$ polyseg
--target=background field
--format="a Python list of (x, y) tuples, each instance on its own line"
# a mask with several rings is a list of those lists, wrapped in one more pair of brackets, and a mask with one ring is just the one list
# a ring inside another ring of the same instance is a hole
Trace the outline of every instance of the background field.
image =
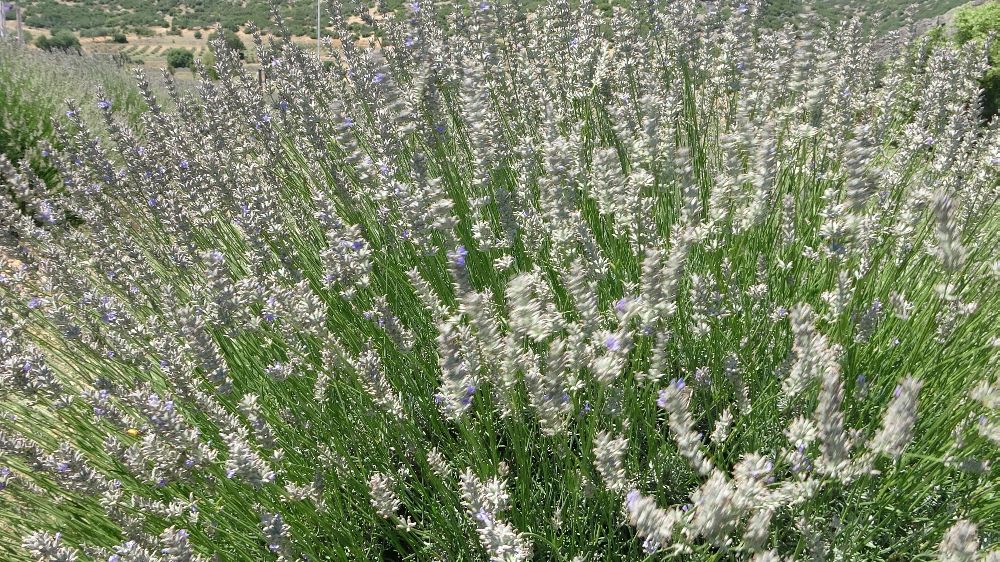
[[(123, 53), (153, 69), (166, 68), (166, 52), (173, 47), (192, 50), (196, 58), (204, 56), (208, 50), (207, 37), (217, 23), (234, 32), (249, 46), (253, 43), (244, 30), (246, 22), (252, 22), (267, 33), (273, 31), (267, 2), (223, 0), (197, 0), (185, 2), (173, 0), (27, 0), (21, 2), (27, 31), (31, 37), (50, 34), (53, 30), (68, 29), (79, 35), (84, 49), (92, 54), (107, 55)], [(915, 22), (921, 31), (947, 21), (949, 12), (969, 2), (961, 0), (837, 0), (808, 4), (802, 0), (767, 0), (762, 20), (768, 27), (778, 27), (792, 21), (793, 16), (810, 7), (819, 15), (836, 21), (863, 11), (871, 16), (865, 23), (878, 26), (879, 31), (887, 32)], [(312, 45), (315, 40), (316, 3), (311, 0), (288, 0), (282, 4), (284, 22), (302, 45)], [(372, 37), (372, 29), (356, 16), (347, 17), (347, 29), (353, 42), (365, 42)], [(405, 11), (402, 0), (388, 0), (379, 7), (388, 14), (401, 16)], [(595, 6), (608, 13), (622, 0), (595, 0)], [(124, 32), (128, 42), (124, 44), (111, 42), (111, 35), (116, 32)], [(356, 2), (344, 2), (344, 13), (356, 13)], [(323, 21), (328, 23), (331, 17), (329, 6), (323, 5)], [(455, 3), (436, 2), (446, 14)], [(329, 25), (323, 34), (339, 39)], [(538, 7), (539, 0), (527, 0), (528, 8)], [(183, 79), (191, 73), (182, 70), (178, 76)], [(248, 64), (255, 63), (250, 48)]]
[[(211, 27), (217, 22), (227, 28), (235, 29), (250, 21), (265, 29), (271, 26), (268, 2), (221, 0), (196, 0), (190, 1), (162, 0), (27, 0), (21, 3), (25, 10), (25, 21), (31, 27), (48, 29), (65, 28), (88, 35), (108, 34), (117, 29), (132, 31), (150, 28), (198, 29)], [(812, 3), (816, 13), (836, 19), (852, 16), (862, 10), (873, 15), (882, 14), (884, 18), (878, 25), (886, 30), (900, 27), (909, 20), (937, 17), (968, 0), (831, 0)], [(294, 35), (312, 36), (315, 32), (316, 3), (311, 0), (286, 0), (282, 5), (282, 14), (286, 24)], [(808, 4), (802, 0), (767, 0), (764, 9), (764, 21), (771, 26), (781, 25), (790, 15), (801, 12)], [(378, 8), (386, 13), (402, 12), (403, 0), (385, 0)], [(594, 5), (608, 13), (622, 0), (595, 0)], [(356, 10), (357, 3), (349, 0), (343, 3), (345, 12), (350, 13)], [(434, 2), (443, 7), (446, 13), (457, 2)], [(539, 0), (528, 0), (524, 3), (530, 9), (540, 4)], [(358, 22), (354, 28), (362, 32), (364, 26)]]

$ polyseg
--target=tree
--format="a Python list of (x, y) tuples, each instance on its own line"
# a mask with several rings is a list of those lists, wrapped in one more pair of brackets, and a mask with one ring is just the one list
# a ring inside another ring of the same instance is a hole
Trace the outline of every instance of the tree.
[[(247, 48), (241, 38), (232, 31), (224, 30), (223, 35), (223, 39), (227, 48), (237, 53), (240, 59), (244, 59)], [(214, 42), (218, 37), (218, 32), (213, 32), (208, 38), (210, 48), (214, 48)]]
[(194, 33), (194, 38), (199, 40), (202, 39), (202, 33), (200, 30), (196, 30)]
[(186, 68), (193, 68), (194, 56), (192, 52), (188, 50), (179, 48), (171, 48), (166, 53), (167, 64), (169, 69)]
[(123, 44), (128, 43), (127, 37), (124, 33), (120, 31), (116, 31), (112, 36), (112, 40), (114, 43)]
[(81, 45), (79, 39), (72, 32), (65, 30), (54, 30), (51, 37), (41, 36), (36, 39), (35, 44), (41, 49), (48, 51), (54, 51), (75, 52), (82, 55)]

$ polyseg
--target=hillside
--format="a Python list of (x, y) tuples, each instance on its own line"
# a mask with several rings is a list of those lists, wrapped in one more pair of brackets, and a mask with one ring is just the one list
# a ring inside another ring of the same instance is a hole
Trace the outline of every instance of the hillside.
[(883, 32), (894, 30), (914, 21), (936, 18), (959, 6), (968, 3), (968, 0), (831, 0), (820, 2), (806, 2), (802, 0), (767, 0), (764, 17), (767, 24), (773, 26), (779, 25), (793, 15), (800, 12), (808, 4), (812, 4), (812, 9), (819, 15), (834, 20), (840, 20), (863, 11), (870, 16), (867, 22), (878, 26), (879, 30)]
[[(24, 9), (26, 24), (31, 27), (47, 29), (63, 28), (76, 31), (85, 36), (108, 35), (115, 30), (140, 31), (150, 28), (194, 29), (211, 27), (217, 22), (230, 29), (235, 29), (250, 21), (263, 28), (270, 26), (269, 2), (245, 0), (25, 0), (20, 2)], [(807, 2), (803, 0), (765, 0), (764, 23), (772, 27), (779, 26), (810, 3), (818, 14), (836, 20), (864, 11), (871, 15), (882, 14), (884, 19), (871, 18), (883, 32), (900, 27), (909, 21), (936, 17), (968, 0), (831, 0), (820, 2)], [(282, 4), (285, 22), (294, 35), (311, 35), (315, 32), (316, 4), (315, 0), (284, 0)], [(380, 11), (387, 12), (398, 10), (403, 4), (403, 0), (386, 0), (380, 3)], [(622, 0), (596, 0), (594, 5), (607, 12)], [(540, 0), (527, 0), (528, 5), (538, 4)], [(344, 2), (346, 11), (351, 9), (351, 2)], [(329, 15), (324, 1), (324, 14)]]

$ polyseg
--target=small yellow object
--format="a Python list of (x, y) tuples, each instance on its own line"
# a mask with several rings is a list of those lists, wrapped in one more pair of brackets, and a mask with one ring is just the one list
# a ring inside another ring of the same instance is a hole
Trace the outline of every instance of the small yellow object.
[(130, 428), (126, 430), (127, 434), (133, 437), (137, 437), (140, 433), (138, 429), (134, 428)]

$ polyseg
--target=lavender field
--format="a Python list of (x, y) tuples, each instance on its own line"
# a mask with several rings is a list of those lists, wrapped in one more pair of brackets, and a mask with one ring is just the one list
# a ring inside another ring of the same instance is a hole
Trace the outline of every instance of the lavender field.
[(590, 3), (557, 0), (529, 12), (515, 0), (478, 0), (444, 18), (432, 3), (412, 2), (399, 18), (374, 21), (380, 39), (370, 47), (329, 45), (325, 63), (289, 40), (255, 38), (264, 82), (219, 42), (215, 80), (201, 67), (196, 87), (153, 87), (141, 70), (136, 75), (140, 111), (103, 89), (61, 107), (33, 160), (0, 163), (0, 560), (56, 562), (361, 561), (887, 561), (1000, 562), (1000, 120), (985, 113), (980, 81), (991, 44), (973, 40), (961, 46), (918, 36), (884, 59), (861, 16), (836, 24), (800, 15), (778, 29), (760, 24), (760, 2), (635, 1), (607, 16)]

